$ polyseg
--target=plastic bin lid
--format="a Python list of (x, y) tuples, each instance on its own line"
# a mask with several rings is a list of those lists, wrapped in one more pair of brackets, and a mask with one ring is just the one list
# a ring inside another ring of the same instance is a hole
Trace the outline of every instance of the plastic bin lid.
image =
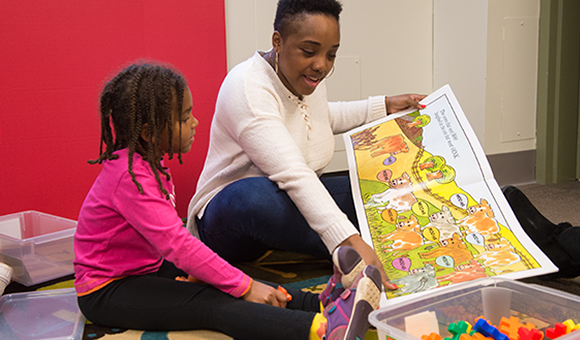
[(4, 340), (39, 340), (46, 339), (57, 340), (61, 339), (72, 340), (81, 340), (85, 324), (85, 319), (78, 307), (76, 294), (74, 288), (68, 288), (46, 291), (8, 294), (0, 297), (0, 338)]

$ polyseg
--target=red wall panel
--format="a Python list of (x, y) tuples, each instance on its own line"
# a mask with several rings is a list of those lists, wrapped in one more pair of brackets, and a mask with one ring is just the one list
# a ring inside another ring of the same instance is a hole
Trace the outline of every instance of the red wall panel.
[(86, 161), (98, 157), (100, 130), (98, 108), (98, 97), (105, 81), (122, 67), (138, 59), (151, 59), (169, 63), (181, 70), (189, 82), (194, 102), (194, 115), (200, 122), (192, 151), (184, 156), (182, 166), (175, 160), (168, 163), (174, 176), (179, 214), (186, 217), (187, 206), (193, 193), (205, 158), (209, 137), (209, 128), (218, 90), (226, 72), (224, 1), (203, 1), (181, 0), (164, 1), (130, 0), (60, 0), (42, 1), (24, 0), (11, 3), (0, 11), (0, 156), (0, 215), (27, 210), (36, 210), (69, 218), (76, 219), (83, 200), (100, 169), (97, 165), (90, 166)]

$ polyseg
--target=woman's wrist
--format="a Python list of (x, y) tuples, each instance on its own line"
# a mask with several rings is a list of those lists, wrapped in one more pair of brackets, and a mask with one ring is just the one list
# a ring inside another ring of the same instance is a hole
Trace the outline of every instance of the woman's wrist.
[(387, 115), (391, 114), (390, 110), (389, 109), (388, 100), (388, 96), (385, 96), (385, 107)]

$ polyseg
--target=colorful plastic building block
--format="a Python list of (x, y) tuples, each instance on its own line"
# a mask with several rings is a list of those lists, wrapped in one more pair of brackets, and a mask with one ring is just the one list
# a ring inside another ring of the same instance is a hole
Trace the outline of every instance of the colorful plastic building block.
[(474, 319), (474, 322), (476, 322), (480, 319), (482, 319), (486, 320), (486, 321), (489, 325), (496, 326), (494, 325), (489, 321), (486, 319), (484, 319), (486, 318), (482, 315), (479, 316)]
[(509, 318), (510, 319), (503, 317), (501, 319), (498, 328), (499, 331), (508, 336), (510, 340), (518, 340), (519, 336), (518, 331), (521, 326), (521, 325), (518, 318), (513, 316)]
[(463, 321), (458, 321), (457, 323), (453, 323), (449, 324), (448, 329), (448, 330), (452, 335), (451, 339), (447, 337), (444, 339), (449, 340), (459, 340), (461, 335), (464, 334), (470, 334), (472, 329), (471, 325), (467, 322), (462, 320)]
[[(508, 318), (502, 317), (498, 327), (494, 326), (481, 315), (474, 320), (476, 321), (473, 327), (466, 321), (459, 321), (455, 323), (449, 323), (448, 330), (452, 337), (447, 337), (443, 339), (444, 340), (544, 340), (544, 333), (536, 328), (534, 324), (527, 322), (524, 324), (520, 322), (519, 318), (512, 316)], [(561, 323), (557, 323), (551, 328), (547, 328), (545, 335), (547, 339), (556, 339), (573, 331), (580, 330), (580, 323), (576, 324), (571, 318)], [(443, 338), (438, 334), (434, 332), (430, 334), (421, 336), (421, 340), (441, 340)]]
[(509, 340), (508, 336), (502, 333), (495, 327), (491, 325), (483, 318), (478, 318), (478, 319), (473, 328), (478, 332), (482, 334), (487, 337), (490, 337), (496, 340)]
[(525, 325), (520, 322), (519, 318), (512, 316), (510, 318), (502, 317), (499, 324), (498, 329), (502, 333), (507, 335), (511, 340), (518, 340), (520, 336), (518, 332), (520, 328), (532, 329), (536, 328), (534, 324), (528, 322)]
[(551, 339), (555, 339), (563, 335), (567, 334), (567, 326), (562, 323), (556, 323), (553, 328), (547, 328), (546, 331), (546, 337), (550, 338)]
[(571, 319), (567, 319), (567, 320), (562, 323), (562, 324), (566, 325), (567, 329), (567, 334), (573, 331), (580, 329), (580, 324), (575, 324), (573, 320)]
[(425, 335), (421, 336), (421, 339), (424, 340), (441, 340), (441, 336), (439, 334), (432, 332), (431, 334), (427, 335)]
[(530, 329), (524, 327), (520, 327), (518, 331), (519, 339), (520, 340), (542, 340), (544, 336), (543, 332), (540, 331), (534, 328)]
[(471, 335), (465, 333), (460, 336), (459, 340), (493, 340), (493, 338), (484, 336), (483, 334), (476, 332), (475, 332)]

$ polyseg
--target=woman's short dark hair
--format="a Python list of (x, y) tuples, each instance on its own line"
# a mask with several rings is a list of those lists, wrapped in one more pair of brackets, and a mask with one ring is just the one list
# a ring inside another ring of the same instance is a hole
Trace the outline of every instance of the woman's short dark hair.
[(342, 10), (342, 4), (336, 0), (278, 0), (277, 9), (274, 24), (274, 30), (279, 32), (284, 37), (292, 33), (292, 23), (300, 16), (307, 14), (322, 14), (332, 16), (339, 22), (339, 16)]

